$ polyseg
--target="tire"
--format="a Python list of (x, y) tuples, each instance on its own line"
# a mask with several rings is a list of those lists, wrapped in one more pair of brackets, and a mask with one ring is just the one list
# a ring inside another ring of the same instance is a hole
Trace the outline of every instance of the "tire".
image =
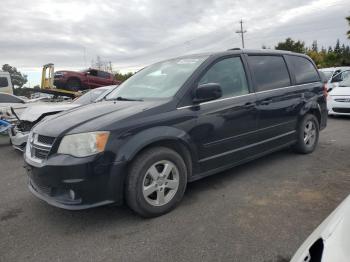
[(75, 92), (80, 90), (81, 86), (81, 84), (79, 80), (77, 79), (68, 79), (66, 83), (66, 89), (71, 91), (75, 91)]
[(319, 123), (317, 119), (314, 115), (310, 114), (308, 114), (304, 116), (304, 117), (300, 122), (298, 127), (297, 134), (297, 143), (293, 146), (294, 149), (297, 153), (306, 154), (312, 153), (315, 149), (318, 143), (319, 137)]
[(182, 200), (187, 184), (187, 169), (184, 160), (177, 152), (165, 147), (154, 147), (143, 152), (133, 161), (130, 167), (126, 181), (126, 188), (125, 192), (126, 196), (126, 202), (131, 209), (142, 217), (157, 217), (170, 211)]

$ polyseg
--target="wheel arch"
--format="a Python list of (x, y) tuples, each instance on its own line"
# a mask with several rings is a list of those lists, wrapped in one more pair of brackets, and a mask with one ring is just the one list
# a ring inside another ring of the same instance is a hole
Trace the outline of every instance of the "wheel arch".
[(184, 160), (187, 168), (188, 174), (188, 179), (198, 168), (198, 158), (197, 154), (196, 149), (188, 134), (184, 131), (173, 127), (155, 127), (143, 131), (134, 136), (127, 141), (118, 151), (123, 153), (118, 155), (118, 161), (125, 161), (128, 167), (135, 158), (139, 154), (150, 148), (160, 146), (169, 148), (173, 150), (179, 154)]
[(321, 125), (322, 117), (321, 112), (321, 108), (318, 102), (316, 101), (310, 101), (310, 102), (305, 104), (301, 110), (300, 109), (298, 124), (302, 120), (304, 116), (308, 114), (312, 114), (315, 115), (318, 121), (319, 125)]

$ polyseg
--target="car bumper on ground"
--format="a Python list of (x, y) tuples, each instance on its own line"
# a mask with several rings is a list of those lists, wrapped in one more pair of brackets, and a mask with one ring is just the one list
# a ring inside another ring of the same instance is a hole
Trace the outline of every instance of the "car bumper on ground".
[(123, 200), (123, 188), (125, 171), (123, 163), (106, 163), (104, 157), (97, 157), (77, 158), (65, 155), (57, 155), (50, 158), (43, 164), (39, 166), (33, 163), (25, 154), (25, 168), (27, 172), (29, 180), (29, 189), (34, 195), (52, 205), (63, 209), (76, 210), (85, 209), (108, 204), (122, 204)]
[(335, 98), (332, 98), (328, 100), (328, 105), (327, 103), (328, 109), (328, 114), (331, 115), (350, 115), (350, 98), (336, 98), (337, 100), (342, 99), (340, 100), (345, 102), (338, 102), (333, 99)]
[(12, 146), (16, 149), (22, 151), (24, 151), (28, 138), (29, 132), (21, 132), (17, 130), (14, 128), (12, 128), (9, 132), (9, 134), (11, 141)]

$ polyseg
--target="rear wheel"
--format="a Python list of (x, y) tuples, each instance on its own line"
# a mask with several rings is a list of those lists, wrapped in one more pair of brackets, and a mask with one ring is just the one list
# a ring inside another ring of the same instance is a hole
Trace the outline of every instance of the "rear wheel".
[(80, 90), (81, 86), (81, 84), (79, 80), (77, 79), (68, 79), (66, 85), (66, 89), (71, 91), (75, 91), (75, 92)]
[(307, 114), (302, 120), (299, 125), (297, 133), (297, 142), (294, 146), (295, 151), (299, 153), (305, 154), (312, 153), (315, 149), (317, 145), (319, 137), (319, 124), (317, 119), (314, 115), (310, 114)]
[(153, 217), (161, 215), (168, 212), (173, 209), (182, 198), (186, 189), (187, 177), (187, 171), (185, 163), (180, 155), (176, 152), (168, 148), (160, 147), (155, 147), (143, 152), (135, 159), (131, 165), (126, 183), (126, 198), (128, 206), (135, 212), (144, 217)]

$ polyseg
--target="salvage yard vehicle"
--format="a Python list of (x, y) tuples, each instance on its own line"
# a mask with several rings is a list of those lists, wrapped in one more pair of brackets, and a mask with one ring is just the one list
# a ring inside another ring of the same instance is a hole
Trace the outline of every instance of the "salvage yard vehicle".
[(290, 262), (320, 261), (318, 262), (348, 262), (350, 255), (350, 234), (349, 236), (350, 228), (350, 195), (319, 225), (319, 226), (307, 239), (298, 250)]
[(283, 51), (259, 50), (229, 50), (224, 52), (186, 56), (157, 63), (143, 69), (123, 83), (106, 97), (107, 101), (76, 108), (52, 117), (36, 125), (30, 133), (24, 157), (29, 178), (29, 188), (34, 195), (52, 205), (69, 210), (85, 209), (107, 204), (121, 204), (125, 201), (132, 210), (144, 217), (159, 216), (172, 210), (182, 199), (187, 183), (225, 170), (290, 146), (297, 152), (305, 154), (313, 152), (317, 145), (320, 131), (326, 127), (327, 121), (326, 91), (316, 67), (309, 56)]
[(350, 73), (343, 81), (339, 82), (338, 87), (333, 89), (329, 93), (327, 104), (328, 108), (328, 114), (331, 115), (350, 115)]
[(26, 145), (29, 133), (33, 126), (47, 117), (79, 106), (101, 101), (106, 96), (117, 86), (114, 85), (112, 86), (108, 86), (97, 88), (88, 92), (76, 99), (70, 103), (44, 103), (36, 105), (31, 106), (26, 109), (18, 116), (19, 120), (18, 124), (11, 129), (9, 133), (11, 141), (12, 146), (16, 149), (23, 151)]
[(24, 99), (14, 95), (6, 93), (1, 93), (0, 91), (0, 114), (3, 115), (11, 115), (10, 107), (11, 109), (11, 107), (17, 110), (18, 113), (20, 113), (24, 111), (30, 103), (35, 102), (37, 102), (37, 100), (31, 101), (33, 100), (24, 100)]
[(333, 67), (329, 68), (323, 68), (319, 70), (323, 73), (324, 73), (328, 80), (327, 86), (327, 90), (329, 90), (329, 91), (338, 86), (338, 83), (342, 81), (345, 75), (349, 73), (350, 67)]
[(116, 80), (113, 74), (104, 71), (93, 69), (88, 69), (79, 72), (63, 70), (61, 71), (56, 71), (54, 74), (54, 80), (53, 84), (58, 88), (67, 89), (67, 90), (76, 91), (95, 88), (104, 86), (120, 84), (120, 82)]
[(0, 71), (0, 92), (5, 93), (13, 94), (13, 89), (12, 82), (10, 76), (11, 75), (7, 72)]

